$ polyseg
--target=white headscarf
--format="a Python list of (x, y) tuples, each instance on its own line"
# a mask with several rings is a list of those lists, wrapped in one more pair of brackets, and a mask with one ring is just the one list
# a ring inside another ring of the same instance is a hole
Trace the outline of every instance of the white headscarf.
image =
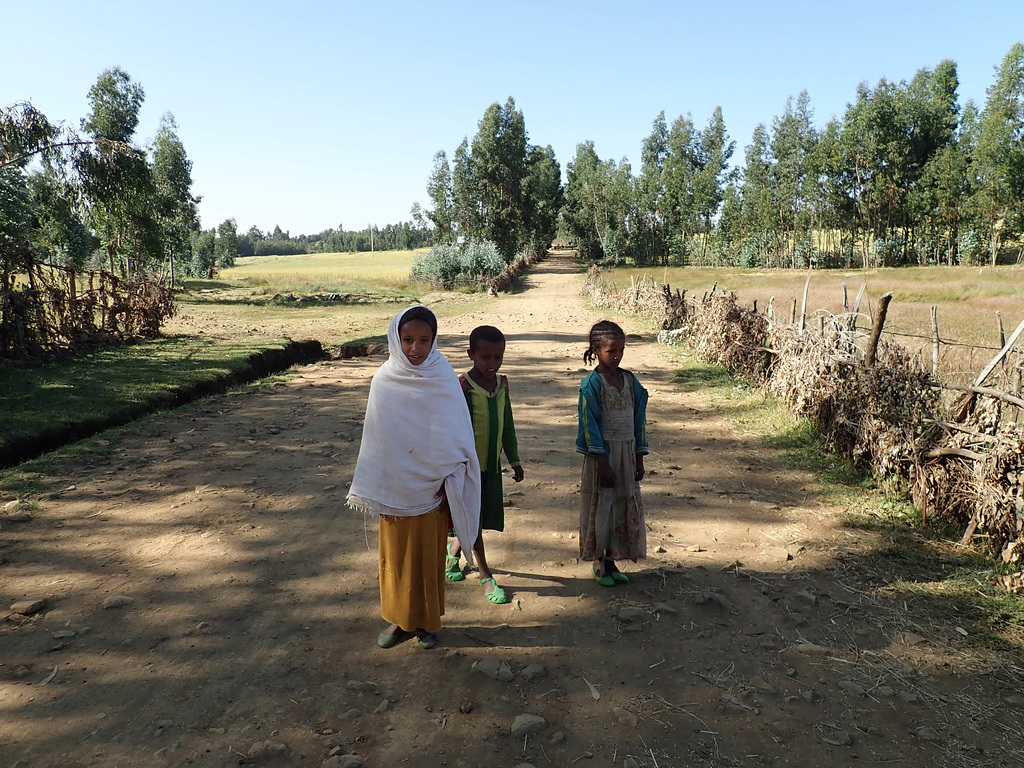
[(389, 516), (415, 516), (433, 510), (439, 504), (435, 496), (444, 483), (455, 532), (468, 562), (472, 564), (472, 548), (478, 535), (481, 495), (480, 472), (470, 414), (457, 375), (445, 357), (438, 351), (436, 333), (429, 354), (419, 366), (413, 365), (402, 351), (399, 329), (400, 320), (412, 307), (408, 307), (391, 321), (388, 331), (389, 358), (372, 377), (357, 463), (347, 499), (350, 507)]

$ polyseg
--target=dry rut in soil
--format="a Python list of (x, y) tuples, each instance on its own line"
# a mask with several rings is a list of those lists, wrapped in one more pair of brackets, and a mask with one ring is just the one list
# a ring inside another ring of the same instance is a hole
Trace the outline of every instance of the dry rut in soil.
[(674, 382), (673, 356), (631, 318), (619, 318), (631, 335), (624, 362), (649, 388), (651, 449), (644, 489), (649, 529), (647, 562), (621, 564), (633, 581), (611, 589), (599, 587), (576, 559), (578, 456), (573, 452), (576, 395), (587, 328), (605, 313), (583, 305), (575, 264), (565, 256), (544, 262), (525, 278), (525, 290), (442, 324), (442, 347), (458, 371), (468, 367), (464, 341), (475, 324), (497, 324), (509, 337), (504, 370), (510, 378), (527, 479), (509, 491), (506, 531), (486, 536), (490, 563), (512, 601), (507, 607), (488, 604), (474, 575), (450, 587), (440, 647), (426, 652), (410, 642), (379, 650), (375, 526), (344, 507), (345, 485), (354, 467), (368, 383), (380, 357), (327, 362), (303, 369), (288, 381), (222, 397), (152, 419), (64, 462), (43, 480), (56, 491), (37, 498), (28, 520), (3, 522), (3, 598), (46, 600), (32, 615), (12, 614), (0, 631), (0, 765), (39, 766), (395, 766), (687, 766), (867, 764), (1008, 765), (1018, 759), (1012, 692), (956, 654), (952, 626), (907, 633), (899, 608), (839, 577), (863, 535), (838, 529), (834, 512), (816, 500), (814, 479), (783, 467), (753, 439), (734, 431), (694, 384)]

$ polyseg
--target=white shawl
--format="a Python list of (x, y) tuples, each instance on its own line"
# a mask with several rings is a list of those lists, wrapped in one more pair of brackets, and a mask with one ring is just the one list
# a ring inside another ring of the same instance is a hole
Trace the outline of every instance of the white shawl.
[(372, 377), (357, 463), (347, 499), (350, 507), (389, 516), (415, 516), (431, 511), (438, 505), (437, 494), (443, 481), (455, 532), (468, 563), (472, 564), (472, 548), (478, 535), (481, 497), (480, 471), (470, 414), (457, 375), (450, 364), (437, 348), (436, 333), (429, 355), (419, 366), (413, 365), (403, 353), (399, 333), (399, 320), (411, 307), (399, 313), (391, 322), (388, 331), (389, 358)]

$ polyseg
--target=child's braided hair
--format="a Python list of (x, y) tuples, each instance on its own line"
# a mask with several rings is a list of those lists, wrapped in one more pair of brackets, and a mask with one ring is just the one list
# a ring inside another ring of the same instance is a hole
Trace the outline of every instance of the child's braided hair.
[(609, 338), (626, 339), (625, 334), (622, 328), (614, 322), (609, 320), (602, 320), (592, 326), (589, 335), (589, 346), (583, 356), (584, 363), (589, 364), (598, 358), (596, 353), (605, 339)]

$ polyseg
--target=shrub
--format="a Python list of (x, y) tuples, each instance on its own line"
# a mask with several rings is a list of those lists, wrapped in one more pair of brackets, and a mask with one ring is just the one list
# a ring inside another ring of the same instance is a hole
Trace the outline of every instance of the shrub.
[(506, 263), (495, 243), (488, 241), (471, 241), (463, 246), (451, 244), (441, 244), (433, 246), (430, 251), (414, 261), (411, 268), (411, 277), (447, 287), (459, 284), (477, 283), (482, 284), (494, 277), (505, 267)]

